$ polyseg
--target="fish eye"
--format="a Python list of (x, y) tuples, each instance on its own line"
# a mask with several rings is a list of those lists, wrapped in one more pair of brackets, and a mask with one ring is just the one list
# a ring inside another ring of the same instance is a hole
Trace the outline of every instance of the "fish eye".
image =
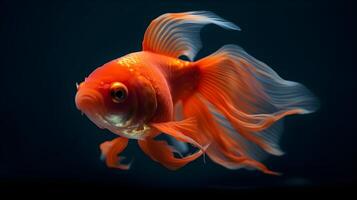
[(120, 103), (126, 100), (127, 96), (128, 96), (128, 92), (127, 87), (123, 84), (119, 82), (113, 82), (110, 88), (110, 94), (112, 98), (112, 101), (116, 103)]

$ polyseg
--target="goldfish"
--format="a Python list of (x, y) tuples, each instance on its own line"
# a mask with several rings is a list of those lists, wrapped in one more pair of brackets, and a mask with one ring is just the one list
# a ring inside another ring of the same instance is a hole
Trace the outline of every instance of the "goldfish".
[[(108, 130), (116, 135), (115, 139), (100, 144), (100, 148), (107, 167), (128, 170), (133, 162), (124, 163), (124, 157), (120, 156), (128, 144), (129, 139), (135, 140), (146, 155), (170, 170), (177, 170), (200, 157), (207, 155), (211, 161), (229, 169), (255, 169), (267, 174), (280, 174), (263, 165), (263, 160), (269, 155), (279, 156), (285, 154), (278, 145), (282, 130), (282, 118), (289, 115), (312, 113), (318, 108), (318, 100), (303, 84), (282, 79), (272, 68), (252, 56), (239, 46), (228, 44), (211, 54), (195, 61), (195, 57), (201, 48), (200, 31), (205, 25), (213, 24), (228, 30), (241, 30), (238, 26), (209, 11), (192, 11), (188, 12), (163, 14), (152, 21), (145, 32), (142, 44), (142, 51), (134, 52), (113, 60), (97, 68), (77, 86), (75, 101), (76, 107), (83, 113), (99, 128)], [(171, 144), (167, 141), (158, 139), (158, 135), (165, 135), (176, 141)], [(192, 147), (189, 151), (181, 145)]]

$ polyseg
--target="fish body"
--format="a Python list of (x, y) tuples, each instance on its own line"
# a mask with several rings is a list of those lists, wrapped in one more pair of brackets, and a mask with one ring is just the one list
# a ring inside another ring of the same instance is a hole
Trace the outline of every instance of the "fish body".
[[(201, 47), (199, 31), (204, 25), (212, 23), (227, 29), (240, 30), (239, 27), (206, 10), (193, 12), (164, 14), (153, 21), (145, 32), (142, 51), (129, 54), (109, 62), (93, 71), (78, 87), (75, 101), (77, 108), (87, 115), (89, 119), (102, 129), (107, 129), (118, 135), (116, 139), (102, 143), (100, 148), (108, 166), (121, 169), (129, 169), (130, 164), (122, 164), (122, 157), (118, 156), (126, 147), (129, 139), (137, 139), (140, 147), (149, 157), (170, 169), (177, 169), (196, 159), (205, 153), (215, 162), (229, 169), (254, 168), (270, 174), (276, 174), (260, 162), (265, 154), (282, 155), (278, 142), (281, 131), (281, 119), (287, 115), (312, 113), (317, 107), (316, 98), (301, 84), (283, 79), (267, 65), (257, 60), (236, 45), (227, 45), (207, 57), (194, 61), (195, 56)], [(161, 134), (166, 134), (176, 141), (176, 147), (155, 138)], [(197, 148), (196, 152), (185, 156), (181, 155), (185, 144), (190, 144)], [(187, 56), (189, 61), (182, 60), (179, 56)], [(178, 153), (182, 157), (177, 157), (174, 153)]]
[[(146, 98), (145, 103), (149, 108), (140, 109), (142, 112), (136, 112), (136, 118), (139, 119), (145, 118), (145, 120), (136, 120), (131, 124), (134, 126), (123, 126), (118, 123), (117, 128), (121, 128), (121, 131), (112, 131), (124, 137), (138, 139), (147, 136), (149, 128), (146, 123), (172, 121), (174, 117), (173, 105), (179, 100), (183, 99), (193, 93), (194, 89), (198, 82), (198, 68), (191, 62), (185, 61), (175, 58), (146, 51), (142, 51), (140, 52), (132, 53), (107, 63), (96, 70), (86, 79), (86, 82), (82, 83), (79, 88), (96, 81), (101, 80), (103, 84), (107, 83), (108, 87), (115, 80), (119, 80), (123, 77), (123, 73), (127, 73), (127, 77), (138, 77), (134, 80), (143, 84), (139, 86), (138, 92), (138, 96), (146, 96), (142, 93), (150, 93), (152, 89), (155, 90), (155, 96), (150, 103)], [(154, 116), (145, 111), (151, 108), (156, 108)], [(118, 118), (114, 116), (109, 118), (109, 122), (114, 121)], [(157, 102), (152, 102), (155, 98)], [(140, 131), (140, 127), (145, 128)]]

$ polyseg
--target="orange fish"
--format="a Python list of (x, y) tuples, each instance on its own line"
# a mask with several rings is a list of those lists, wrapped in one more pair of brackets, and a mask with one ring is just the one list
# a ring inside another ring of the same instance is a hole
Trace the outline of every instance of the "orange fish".
[[(123, 157), (117, 156), (126, 148), (129, 139), (136, 139), (142, 151), (155, 161), (172, 170), (177, 169), (205, 154), (213, 161), (229, 169), (247, 168), (260, 170), (269, 174), (277, 174), (260, 162), (269, 154), (278, 155), (283, 154), (278, 145), (279, 137), (282, 131), (282, 118), (288, 115), (310, 113), (316, 110), (318, 104), (314, 95), (301, 84), (283, 79), (267, 65), (253, 57), (236, 45), (225, 45), (213, 54), (199, 60), (193, 60), (201, 47), (200, 30), (204, 25), (214, 24), (226, 29), (241, 30), (238, 26), (221, 18), (213, 13), (205, 11), (165, 14), (152, 21), (145, 33), (142, 45), (142, 51), (129, 54), (111, 61), (96, 69), (78, 86), (75, 101), (77, 107), (94, 123), (100, 128), (109, 130), (118, 136), (116, 139), (102, 143), (100, 147), (108, 167), (129, 170), (130, 164), (123, 164)], [(165, 134), (174, 139), (173, 145), (156, 138), (159, 134)], [(187, 153), (187, 144), (192, 145), (196, 150)], [(182, 60), (179, 56), (186, 56), (190, 61)]]

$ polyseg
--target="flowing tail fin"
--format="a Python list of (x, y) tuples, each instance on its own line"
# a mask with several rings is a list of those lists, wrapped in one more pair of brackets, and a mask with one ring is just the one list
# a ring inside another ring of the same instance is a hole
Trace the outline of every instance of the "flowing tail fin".
[(184, 113), (185, 117), (190, 117), (195, 116), (198, 120), (199, 126), (206, 138), (211, 139), (211, 144), (207, 150), (208, 156), (214, 161), (228, 168), (234, 169), (242, 167), (256, 168), (268, 173), (273, 173), (258, 161), (264, 157), (264, 151), (270, 154), (277, 155), (283, 154), (278, 145), (279, 138), (282, 130), (281, 123), (281, 119), (285, 116), (295, 114), (303, 114), (310, 113), (316, 110), (318, 106), (318, 102), (312, 93), (301, 84), (283, 79), (268, 66), (252, 57), (241, 48), (233, 45), (226, 45), (213, 54), (198, 61), (196, 63), (200, 70), (200, 82), (197, 89), (199, 92), (184, 102)]
[[(256, 168), (266, 173), (275, 174), (259, 162), (267, 153), (279, 156), (283, 154), (278, 145), (279, 137), (282, 131), (282, 123), (281, 119), (285, 116), (295, 114), (304, 114), (313, 112), (318, 106), (316, 99), (304, 86), (298, 83), (284, 80), (280, 77), (268, 66), (252, 57), (239, 47), (231, 44), (223, 47), (215, 53), (194, 63), (199, 68), (200, 78), (196, 93), (187, 99), (183, 100), (183, 116), (188, 119), (195, 119), (195, 123), (189, 120), (185, 120), (180, 123), (158, 124), (156, 128), (187, 141), (201, 148), (209, 145), (208, 149), (202, 148), (212, 160), (230, 169), (235, 169), (243, 167)], [(143, 50), (177, 58), (185, 54), (192, 62), (201, 47), (200, 36), (199, 32), (204, 25), (214, 24), (226, 29), (241, 30), (238, 26), (210, 12), (204, 11), (194, 11), (182, 13), (168, 13), (161, 16), (152, 21), (145, 33), (143, 41)], [(174, 159), (163, 160), (172, 164)], [(191, 157), (183, 162), (190, 161), (197, 157)]]

